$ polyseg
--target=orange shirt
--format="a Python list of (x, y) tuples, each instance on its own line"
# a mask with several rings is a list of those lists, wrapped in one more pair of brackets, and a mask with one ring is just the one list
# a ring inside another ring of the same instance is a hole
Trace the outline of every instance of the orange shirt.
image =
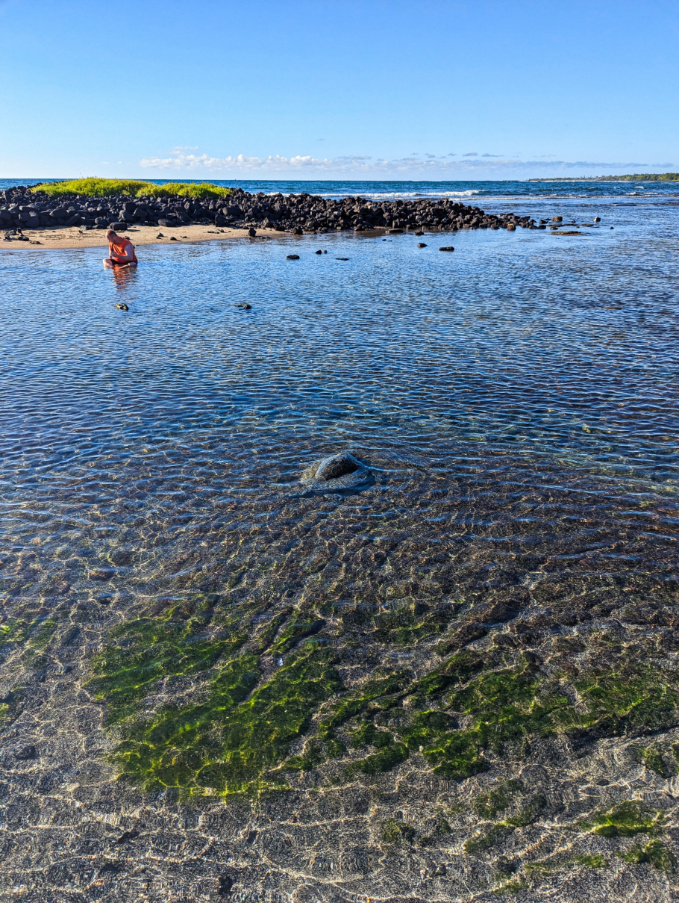
[(109, 241), (110, 248), (112, 252), (114, 260), (119, 260), (126, 257), (128, 252), (128, 247), (132, 248), (132, 262), (138, 262), (136, 256), (134, 249), (130, 241), (125, 238), (118, 238), (120, 239), (116, 242)]

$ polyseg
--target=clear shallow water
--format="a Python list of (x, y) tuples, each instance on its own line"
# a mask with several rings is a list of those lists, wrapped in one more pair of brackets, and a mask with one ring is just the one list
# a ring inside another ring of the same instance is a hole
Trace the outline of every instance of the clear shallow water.
[[(92, 656), (113, 625), (180, 599), (213, 594), (225, 603), (253, 600), (266, 614), (280, 606), (314, 606), (326, 616), (356, 607), (387, 613), (404, 604), (491, 604), (533, 619), (523, 642), (536, 643), (546, 667), (595, 661), (609, 653), (596, 643), (605, 620), (630, 617), (632, 636), (643, 610), (668, 603), (677, 585), (678, 226), (676, 208), (654, 205), (607, 208), (601, 227), (570, 238), (535, 231), (429, 234), (423, 250), (411, 234), (378, 238), (340, 235), (143, 248), (138, 271), (120, 275), (101, 269), (101, 251), (2, 251), (0, 258), (4, 313), (0, 339), (0, 596), (3, 618), (58, 622), (55, 659), (31, 671), (4, 649), (2, 687), (30, 686), (30, 700), (11, 730), (43, 749), (39, 786), (13, 771), (10, 785), (22, 838), (4, 872), (9, 885), (24, 881), (30, 859), (46, 893), (66, 880), (42, 875), (47, 861), (103, 854), (89, 827), (115, 812), (125, 828), (138, 826), (139, 794), (119, 790), (104, 762), (101, 715), (85, 688)], [(371, 814), (319, 795), (261, 809), (257, 845), (239, 841), (230, 821), (219, 838), (221, 862), (272, 870), (281, 887), (304, 876), (324, 899), (337, 899), (322, 869), (341, 851), (337, 877), (359, 892), (405, 894), (420, 878), (401, 879), (370, 831), (398, 805), (412, 822), (441, 802), (460, 803), (450, 788), (432, 791), (431, 774), (411, 762), (396, 804), (388, 793)], [(109, 899), (138, 899), (150, 874), (193, 888), (177, 849), (202, 849), (211, 827), (147, 797), (136, 854), (146, 873), (128, 863), (108, 879)], [(352, 496), (309, 494), (299, 480), (308, 464), (347, 446), (374, 468), (375, 483)], [(581, 791), (598, 800), (615, 769), (605, 759), (541, 763), (552, 802), (563, 791), (566, 822), (582, 815), (568, 808)], [(423, 666), (409, 647), (366, 646), (343, 661), (343, 677), (368, 675), (382, 662)], [(479, 878), (460, 849), (448, 856), (447, 898), (459, 899)], [(507, 200), (516, 211), (552, 215), (554, 200)], [(584, 608), (594, 638), (566, 633)], [(76, 798), (82, 829), (63, 831)], [(43, 829), (44, 805), (52, 805), (54, 842)], [(73, 899), (91, 900), (91, 892), (71, 878)], [(422, 884), (421, 899), (440, 899), (441, 887)], [(564, 200), (578, 222), (593, 211)], [(261, 885), (244, 873), (253, 900)], [(161, 700), (189, 690), (171, 684)], [(508, 759), (493, 760), (493, 781)], [(436, 248), (453, 243), (455, 254), (440, 254)], [(246, 817), (236, 830), (251, 836)], [(149, 898), (164, 899), (162, 882)]]
[[(454, 255), (437, 252), (450, 239), (431, 234), (422, 250), (411, 235), (382, 238), (328, 236), (255, 243), (233, 242), (145, 248), (139, 270), (120, 276), (101, 270), (100, 251), (5, 252), (0, 260), (6, 315), (0, 341), (0, 397), (3, 523), (14, 553), (23, 556), (28, 544), (48, 572), (54, 542), (80, 522), (104, 536), (127, 524), (143, 547), (145, 511), (158, 510), (160, 532), (178, 530), (194, 515), (228, 541), (232, 531), (256, 535), (262, 507), (308, 508), (299, 480), (304, 468), (329, 452), (351, 446), (378, 470), (374, 488), (347, 501), (349, 508), (379, 504), (381, 516), (412, 510), (411, 528), (437, 542), (447, 527), (437, 508), (441, 491), (454, 506), (454, 482), (460, 467), (496, 474), (498, 498), (532, 474), (537, 484), (545, 479), (570, 510), (569, 483), (587, 481), (593, 492), (582, 504), (596, 520), (597, 505), (631, 494), (672, 507), (677, 493), (677, 376), (679, 327), (676, 300), (676, 213), (659, 205), (639, 212), (625, 208), (583, 237), (556, 237), (544, 232), (473, 232), (456, 234)], [(143, 574), (123, 570), (117, 578), (121, 591)], [(41, 581), (21, 584), (21, 596), (46, 590)], [(198, 532), (190, 539), (199, 558), (205, 548)], [(483, 492), (494, 510), (493, 481)], [(284, 259), (292, 249), (301, 255), (299, 262)], [(234, 307), (243, 300), (253, 305), (249, 312)], [(121, 497), (135, 498), (127, 514)], [(326, 503), (312, 505), (320, 519)]]

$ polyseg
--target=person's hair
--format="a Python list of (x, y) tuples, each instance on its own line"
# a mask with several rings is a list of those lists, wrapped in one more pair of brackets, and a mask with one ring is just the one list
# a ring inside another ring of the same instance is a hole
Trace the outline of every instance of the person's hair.
[(109, 239), (110, 239), (111, 236), (116, 236), (117, 238), (117, 233), (113, 230), (108, 230), (106, 234), (106, 238)]

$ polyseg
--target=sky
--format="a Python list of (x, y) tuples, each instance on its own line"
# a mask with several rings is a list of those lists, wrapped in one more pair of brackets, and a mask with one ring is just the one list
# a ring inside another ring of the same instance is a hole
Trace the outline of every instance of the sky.
[(507, 179), (679, 170), (679, 2), (580, 0), (313, 0), (211, 0), (111, 3), (100, 0), (0, 0), (0, 178), (101, 176), (155, 178), (284, 179)]

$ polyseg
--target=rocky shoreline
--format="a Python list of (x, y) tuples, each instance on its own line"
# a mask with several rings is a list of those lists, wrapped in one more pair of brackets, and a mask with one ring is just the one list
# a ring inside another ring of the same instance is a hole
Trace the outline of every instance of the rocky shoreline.
[(256, 227), (295, 234), (320, 233), (351, 230), (358, 232), (382, 229), (393, 231), (455, 231), (465, 229), (504, 229), (512, 232), (518, 227), (533, 229), (546, 227), (529, 217), (511, 213), (496, 215), (451, 199), (371, 200), (361, 197), (348, 197), (336, 200), (315, 195), (250, 194), (240, 189), (233, 189), (227, 197), (202, 201), (198, 199), (141, 197), (137, 198), (76, 196), (67, 199), (52, 197), (42, 191), (21, 186), (0, 191), (0, 228), (5, 231), (54, 227), (79, 227), (83, 230), (115, 228), (118, 232), (131, 225), (147, 225), (167, 228), (197, 224), (252, 229)]

